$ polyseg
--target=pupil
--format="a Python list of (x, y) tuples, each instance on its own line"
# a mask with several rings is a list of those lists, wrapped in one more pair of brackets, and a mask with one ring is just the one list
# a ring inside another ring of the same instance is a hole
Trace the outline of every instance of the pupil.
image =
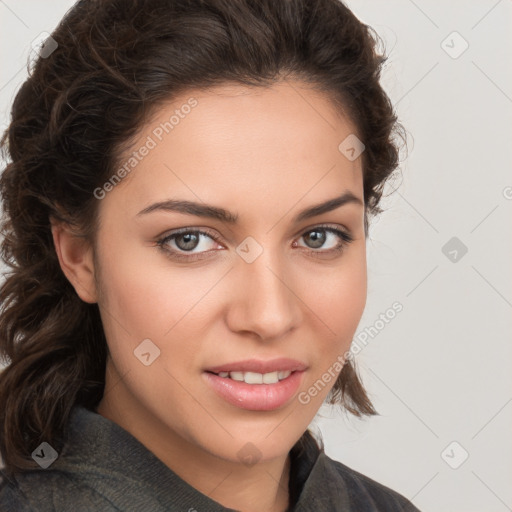
[[(178, 236), (176, 239), (176, 244), (183, 250), (190, 250), (194, 249), (197, 245), (198, 241), (199, 238), (197, 234), (189, 233)], [(179, 241), (181, 240), (185, 240), (185, 244), (180, 244)]]
[[(320, 247), (325, 243), (325, 239), (326, 235), (324, 231), (316, 230), (309, 233), (309, 237), (313, 239), (313, 247), (316, 248)], [(319, 236), (315, 236), (318, 235), (319, 233)]]

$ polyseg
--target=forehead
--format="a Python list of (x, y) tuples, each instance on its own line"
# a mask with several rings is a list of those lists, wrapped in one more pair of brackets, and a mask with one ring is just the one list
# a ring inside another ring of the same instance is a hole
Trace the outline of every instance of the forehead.
[[(197, 137), (201, 136), (201, 142), (206, 143), (210, 134), (217, 143), (217, 135), (222, 133), (224, 140), (245, 138), (245, 145), (249, 145), (252, 139), (273, 141), (275, 146), (283, 147), (287, 143), (292, 143), (303, 137), (316, 143), (330, 135), (336, 138), (341, 132), (356, 133), (356, 128), (350, 119), (341, 113), (332, 100), (326, 93), (316, 90), (302, 82), (287, 80), (268, 86), (248, 86), (237, 84), (227, 84), (200, 90), (191, 90), (179, 96), (155, 112), (154, 123), (165, 123), (172, 112), (187, 111), (177, 120), (181, 126), (181, 130), (172, 130), (172, 135), (179, 135), (178, 131), (185, 132), (184, 125), (189, 125)], [(192, 101), (196, 104), (192, 110), (186, 107)], [(151, 122), (146, 129), (151, 127)]]
[(353, 124), (336, 109), (329, 97), (298, 82), (287, 81), (267, 87), (253, 87), (230, 84), (199, 90), (190, 90), (155, 109), (149, 122), (143, 126), (121, 165), (138, 154), (136, 163), (111, 196), (119, 195), (122, 188), (138, 205), (154, 199), (155, 194), (171, 196), (179, 191), (194, 199), (210, 200), (214, 202), (233, 200), (233, 194), (257, 194), (269, 200), (276, 199), (275, 191), (279, 191), (282, 197), (288, 193), (296, 200), (309, 189), (314, 188), (312, 199), (316, 196), (324, 199), (329, 192), (332, 197), (347, 188), (361, 196), (362, 180), (361, 157), (351, 162), (339, 150), (340, 143), (355, 132)]

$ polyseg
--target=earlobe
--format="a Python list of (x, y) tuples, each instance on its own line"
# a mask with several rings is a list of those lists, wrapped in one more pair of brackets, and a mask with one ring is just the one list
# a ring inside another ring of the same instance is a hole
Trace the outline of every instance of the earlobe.
[(97, 303), (96, 285), (94, 277), (94, 264), (92, 247), (84, 238), (79, 236), (73, 231), (69, 225), (61, 221), (51, 219), (51, 229), (55, 248), (61, 269), (74, 288), (79, 297), (85, 302), (90, 303)]

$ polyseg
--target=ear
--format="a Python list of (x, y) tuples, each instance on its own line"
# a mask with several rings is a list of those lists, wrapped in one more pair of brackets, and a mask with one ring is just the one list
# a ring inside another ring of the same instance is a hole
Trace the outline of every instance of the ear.
[(74, 288), (79, 297), (85, 302), (89, 303), (93, 303), (97, 302), (97, 294), (96, 285), (94, 277), (94, 266), (92, 246), (82, 237), (76, 234), (67, 223), (51, 218), (51, 229), (55, 248), (62, 271)]

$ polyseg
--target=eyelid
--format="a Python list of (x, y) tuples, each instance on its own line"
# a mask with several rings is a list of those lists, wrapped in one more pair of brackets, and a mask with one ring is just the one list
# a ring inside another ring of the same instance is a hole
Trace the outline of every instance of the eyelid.
[(341, 224), (331, 223), (315, 223), (308, 226), (302, 228), (296, 233), (295, 238), (316, 229), (332, 229), (344, 232), (346, 234), (349, 236), (352, 236), (352, 231), (345, 226)]
[[(204, 234), (211, 237), (214, 240), (220, 244), (222, 244), (221, 239), (222, 237), (209, 228), (190, 226), (191, 227), (179, 228), (165, 232), (155, 238), (160, 240), (184, 233), (193, 232)], [(301, 228), (294, 236), (294, 238), (301, 236), (315, 229), (325, 228), (326, 229), (330, 228), (344, 232), (347, 235), (353, 238), (352, 231), (343, 225), (330, 223), (317, 223)]]
[(200, 233), (206, 235), (210, 237), (216, 241), (219, 241), (221, 237), (209, 228), (205, 228), (190, 226), (192, 227), (179, 228), (166, 232), (156, 238), (159, 239), (163, 239), (178, 235), (180, 234), (193, 232), (194, 233)]
[[(209, 237), (220, 245), (226, 245), (222, 243), (220, 235), (219, 235), (207, 228), (189, 227), (184, 228), (179, 228), (163, 234), (157, 237), (156, 243), (162, 247), (167, 241), (172, 239), (182, 234), (191, 233), (195, 233), (203, 235)], [(186, 254), (184, 250), (182, 254)], [(195, 254), (202, 254), (200, 253), (192, 253)]]

